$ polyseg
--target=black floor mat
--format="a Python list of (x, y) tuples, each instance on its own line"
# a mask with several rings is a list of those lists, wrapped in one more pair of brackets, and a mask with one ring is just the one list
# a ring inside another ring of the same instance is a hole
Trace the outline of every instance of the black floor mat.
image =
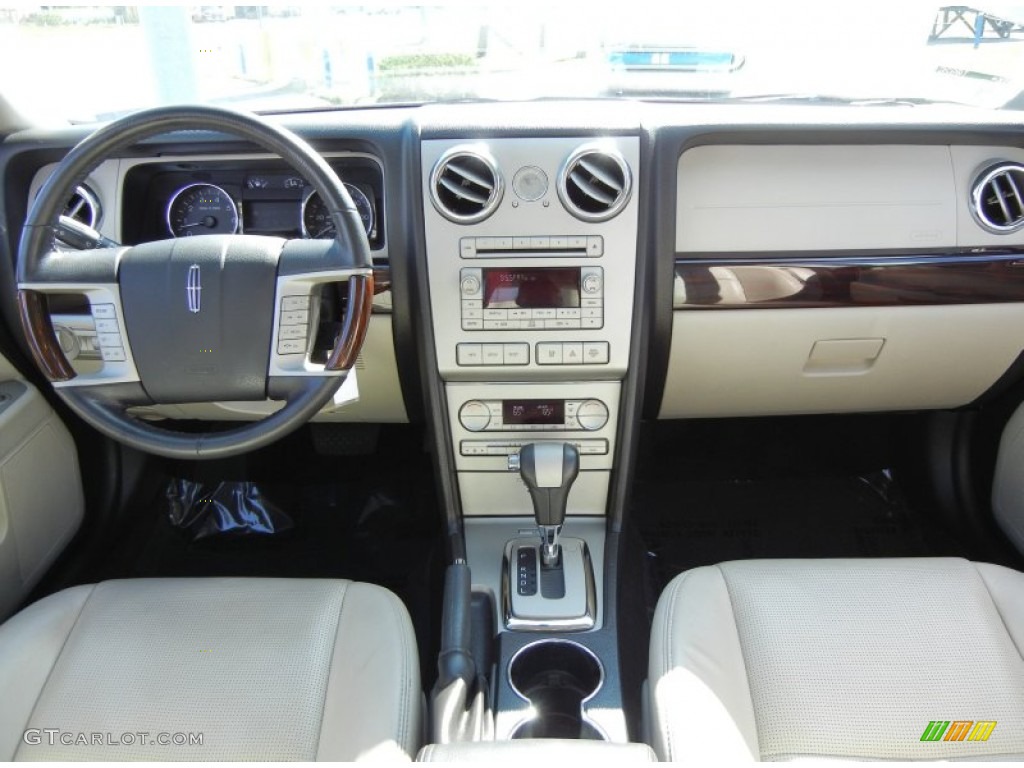
[(953, 542), (940, 535), (927, 535), (887, 474), (880, 472), (865, 476), (806, 477), (748, 480), (686, 481), (644, 484), (635, 490), (635, 510), (660, 590), (674, 575), (693, 567), (735, 559), (837, 557), (901, 557), (960, 554)]
[(926, 521), (903, 494), (896, 475), (888, 468), (898, 461), (900, 422), (881, 418), (818, 417), (799, 419), (763, 419), (681, 423), (655, 426), (643, 439), (643, 459), (631, 499), (631, 513), (646, 546), (656, 595), (676, 574), (693, 567), (737, 559), (774, 558), (963, 556), (959, 543), (940, 525)]

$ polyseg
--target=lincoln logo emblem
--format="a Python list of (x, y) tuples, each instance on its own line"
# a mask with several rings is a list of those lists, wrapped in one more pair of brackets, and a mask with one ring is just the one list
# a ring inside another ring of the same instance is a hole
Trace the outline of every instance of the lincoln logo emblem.
[(201, 308), (201, 293), (202, 289), (201, 284), (200, 268), (198, 264), (194, 264), (189, 267), (187, 275), (186, 293), (188, 310), (192, 313), (199, 313)]

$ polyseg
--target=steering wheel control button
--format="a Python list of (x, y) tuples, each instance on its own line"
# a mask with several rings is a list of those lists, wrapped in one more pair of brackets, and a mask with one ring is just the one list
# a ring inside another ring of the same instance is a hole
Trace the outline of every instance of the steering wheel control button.
[(310, 298), (306, 296), (283, 296), (280, 303), (279, 324), (277, 335), (277, 354), (282, 355), (294, 355), (305, 354), (308, 345), (309, 329), (309, 316)]
[(97, 333), (107, 334), (112, 333), (119, 333), (119, 328), (116, 319), (110, 318), (95, 319), (95, 329)]
[(122, 347), (103, 347), (101, 350), (101, 357), (104, 362), (126, 362), (126, 356)]
[(468, 431), (477, 432), (485, 430), (489, 424), (491, 417), (490, 410), (484, 402), (477, 400), (472, 400), (467, 402), (460, 408), (459, 415), (460, 424)]
[(116, 312), (113, 304), (94, 304), (91, 308), (92, 315), (96, 319), (112, 319), (116, 318)]
[(584, 364), (608, 364), (610, 357), (610, 346), (608, 342), (585, 342), (583, 352)]
[(106, 347), (122, 347), (122, 340), (119, 333), (115, 332), (116, 333), (99, 333), (97, 336), (101, 348)]
[(579, 405), (576, 414), (576, 418), (581, 428), (588, 431), (594, 431), (603, 428), (608, 422), (609, 416), (609, 412), (605, 403), (599, 400), (593, 399), (584, 402)]

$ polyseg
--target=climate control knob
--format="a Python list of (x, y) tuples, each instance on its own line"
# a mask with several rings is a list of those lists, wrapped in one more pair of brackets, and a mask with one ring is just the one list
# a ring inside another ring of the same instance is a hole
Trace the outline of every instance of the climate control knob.
[(490, 411), (488, 407), (484, 402), (477, 400), (470, 400), (463, 404), (459, 411), (459, 420), (464, 429), (473, 432), (477, 432), (485, 430), (490, 422)]
[(596, 399), (586, 400), (579, 404), (576, 413), (576, 418), (581, 428), (588, 431), (593, 431), (601, 429), (607, 424), (609, 417), (609, 413), (608, 408), (604, 402)]

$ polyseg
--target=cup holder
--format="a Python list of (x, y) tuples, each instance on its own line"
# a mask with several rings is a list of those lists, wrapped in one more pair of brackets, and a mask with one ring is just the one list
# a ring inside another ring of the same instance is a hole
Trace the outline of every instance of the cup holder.
[(583, 706), (599, 689), (603, 682), (603, 671), (600, 661), (592, 652), (580, 644), (565, 640), (543, 640), (524, 647), (513, 658), (509, 666), (509, 678), (512, 688), (532, 705), (533, 715), (518, 725), (511, 735), (511, 739), (586, 739), (601, 740), (606, 739), (584, 714)]

